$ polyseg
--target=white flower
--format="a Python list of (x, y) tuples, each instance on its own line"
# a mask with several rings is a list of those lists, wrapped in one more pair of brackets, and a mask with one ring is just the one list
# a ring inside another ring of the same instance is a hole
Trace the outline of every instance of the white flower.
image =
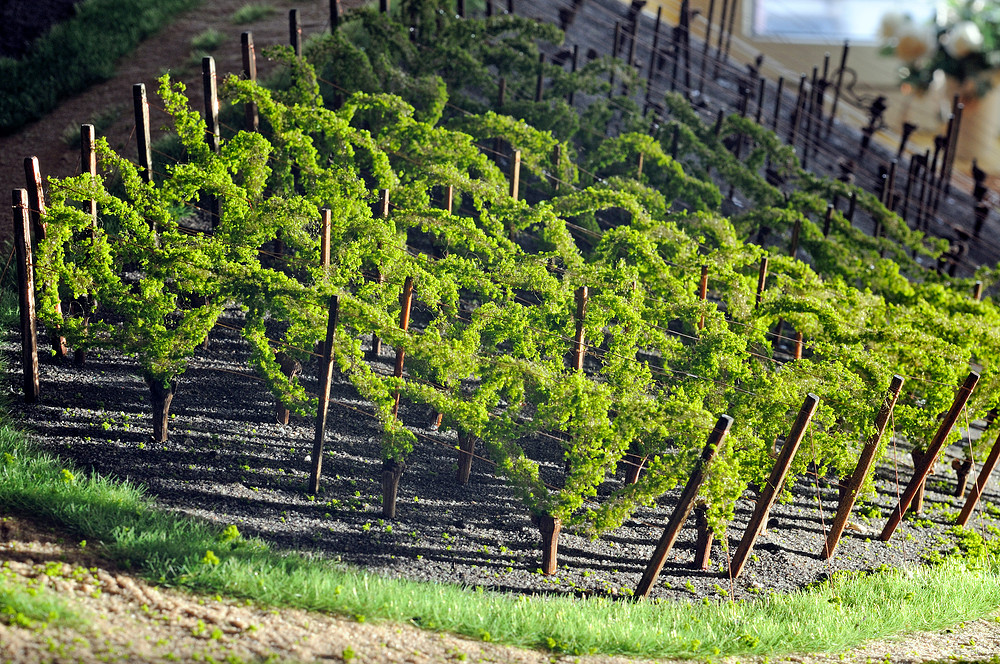
[(935, 31), (932, 26), (915, 24), (911, 22), (900, 31), (897, 38), (895, 52), (897, 56), (905, 62), (912, 63), (929, 54), (936, 48), (937, 40)]
[(965, 57), (971, 54), (980, 52), (984, 43), (984, 38), (978, 26), (973, 21), (962, 21), (951, 27), (941, 38), (942, 45), (948, 54), (957, 59)]
[(896, 12), (892, 11), (884, 14), (882, 17), (879, 28), (879, 35), (884, 40), (890, 40), (897, 37), (904, 26), (913, 22), (910, 16), (902, 12)]

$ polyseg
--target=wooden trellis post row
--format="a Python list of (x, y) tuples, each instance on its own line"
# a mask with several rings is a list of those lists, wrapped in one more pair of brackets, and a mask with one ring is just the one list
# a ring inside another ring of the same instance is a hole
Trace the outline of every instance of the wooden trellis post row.
[(914, 499), (929, 474), (948, 435), (968, 401), (981, 375), (976, 372), (970, 372), (962, 386), (957, 391), (952, 405), (942, 421), (936, 434), (920, 458), (919, 462), (915, 464), (914, 473), (897, 506), (887, 522), (880, 536), (880, 540), (888, 541), (901, 521), (903, 515)]

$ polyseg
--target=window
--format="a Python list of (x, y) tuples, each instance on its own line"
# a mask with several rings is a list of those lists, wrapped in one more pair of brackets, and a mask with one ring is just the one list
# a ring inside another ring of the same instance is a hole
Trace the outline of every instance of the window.
[(773, 40), (807, 42), (839, 42), (846, 39), (854, 43), (875, 43), (879, 42), (878, 29), (882, 16), (886, 13), (904, 11), (918, 21), (934, 18), (937, 0), (910, 0), (904, 4), (894, 0), (752, 0), (751, 30), (754, 37)]

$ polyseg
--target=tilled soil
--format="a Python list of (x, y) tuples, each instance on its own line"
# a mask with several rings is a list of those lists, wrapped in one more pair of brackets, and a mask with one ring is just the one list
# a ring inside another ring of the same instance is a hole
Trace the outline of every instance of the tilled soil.
[[(293, 416), (289, 425), (278, 424), (272, 399), (247, 364), (247, 348), (236, 330), (240, 322), (231, 320), (212, 331), (210, 349), (196, 353), (173, 402), (170, 439), (163, 445), (152, 445), (147, 391), (130, 360), (108, 351), (90, 354), (84, 369), (48, 357), (41, 365), (42, 399), (34, 405), (14, 404), (14, 414), (38, 444), (86, 468), (144, 485), (160, 505), (223, 525), (234, 524), (282, 549), (314, 552), (393, 577), (481, 586), (506, 592), (628, 595), (636, 585), (674, 506), (678, 490), (664, 496), (655, 508), (641, 510), (620, 529), (594, 540), (565, 531), (560, 540), (558, 573), (550, 577), (540, 574), (540, 536), (510, 488), (483, 456), (477, 457), (469, 484), (461, 487), (455, 479), (457, 457), (455, 432), (431, 430), (428, 411), (404, 405), (400, 418), (418, 434), (419, 444), (409, 458), (400, 485), (396, 519), (382, 518), (380, 432), (370, 408), (345, 381), (335, 383), (320, 493), (314, 497), (305, 492), (314, 428), (312, 418)], [(956, 484), (949, 461), (960, 449), (949, 449), (930, 480), (923, 517), (904, 521), (889, 544), (876, 539), (912, 471), (908, 455), (892, 446), (887, 462), (877, 470), (877, 492), (852, 521), (834, 557), (826, 562), (819, 554), (838, 503), (835, 484), (803, 476), (771, 512), (766, 533), (759, 540), (741, 578), (730, 579), (727, 559), (738, 544), (754, 506), (750, 492), (736, 504), (736, 518), (723, 539), (716, 538), (708, 570), (692, 568), (696, 531), (690, 522), (683, 530), (651, 596), (683, 601), (708, 597), (746, 598), (769, 592), (788, 592), (822, 579), (837, 570), (863, 570), (919, 564), (924, 557), (953, 548), (948, 531), (964, 501), (952, 495)], [(990, 482), (974, 527), (994, 526), (1000, 492)], [(17, 344), (5, 341), (11, 385), (18, 384)], [(378, 365), (391, 372), (391, 349), (385, 347)], [(624, 481), (624, 469), (603, 488), (610, 490)], [(302, 372), (308, 389), (316, 374), (313, 366)], [(799, 453), (809, 454), (808, 438)]]

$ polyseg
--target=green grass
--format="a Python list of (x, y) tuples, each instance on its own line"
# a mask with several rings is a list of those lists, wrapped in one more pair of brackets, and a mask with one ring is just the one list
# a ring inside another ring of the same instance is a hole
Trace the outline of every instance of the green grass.
[(272, 5), (261, 3), (249, 3), (244, 5), (233, 13), (229, 20), (236, 24), (247, 24), (255, 22), (268, 17), (274, 14), (276, 10)]
[(192, 51), (208, 53), (217, 50), (222, 44), (226, 37), (219, 31), (212, 28), (208, 28), (192, 38), (191, 43)]
[(28, 54), (22, 60), (0, 59), (0, 134), (7, 134), (47, 113), (62, 99), (114, 75), (118, 59), (130, 52), (143, 40), (154, 34), (180, 13), (198, 6), (202, 0), (85, 0), (75, 6), (75, 14), (72, 18), (54, 27), (49, 33), (35, 41)]
[[(113, 105), (105, 109), (96, 113), (87, 123), (95, 125), (95, 134), (99, 137), (124, 114), (126, 107), (121, 105)], [(61, 133), (60, 137), (63, 143), (69, 147), (79, 147), (81, 139), (81, 123), (73, 123), (65, 127)]]
[(61, 626), (78, 625), (83, 622), (82, 617), (70, 607), (67, 601), (50, 590), (22, 584), (10, 578), (6, 570), (0, 570), (0, 622), (31, 629), (41, 626)]
[(749, 602), (713, 602), (697, 604), (617, 601), (605, 598), (515, 597), (475, 589), (392, 580), (330, 562), (272, 551), (267, 545), (155, 508), (138, 487), (81, 472), (52, 456), (35, 450), (10, 426), (0, 427), (0, 508), (57, 523), (100, 548), (115, 561), (161, 584), (250, 599), (268, 605), (326, 611), (364, 619), (389, 619), (499, 642), (571, 653), (615, 653), (648, 657), (682, 657), (841, 650), (865, 640), (911, 630), (936, 629), (991, 613), (1000, 603), (1000, 579), (993, 569), (971, 569), (953, 560), (937, 567), (861, 575), (838, 575), (831, 582), (792, 595), (773, 595)]

